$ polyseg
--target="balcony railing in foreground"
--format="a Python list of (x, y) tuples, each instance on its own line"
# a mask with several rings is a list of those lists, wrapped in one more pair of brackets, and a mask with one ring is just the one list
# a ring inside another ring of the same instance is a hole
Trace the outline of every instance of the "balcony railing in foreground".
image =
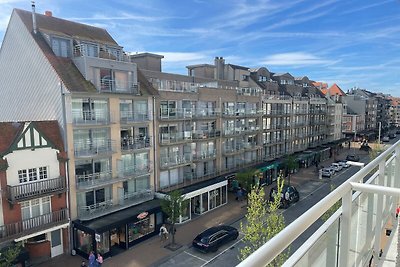
[(380, 261), (379, 253), (381, 249), (388, 250), (381, 246), (385, 230), (392, 225), (392, 232), (397, 231), (397, 221), (394, 217), (395, 208), (399, 201), (400, 191), (400, 140), (360, 170), (314, 206), (307, 211), (237, 266), (266, 266), (275, 258), (288, 247), (329, 209), (340, 199), (343, 206), (332, 216), (298, 249), (293, 253), (283, 266), (366, 266), (373, 255), (374, 262)]

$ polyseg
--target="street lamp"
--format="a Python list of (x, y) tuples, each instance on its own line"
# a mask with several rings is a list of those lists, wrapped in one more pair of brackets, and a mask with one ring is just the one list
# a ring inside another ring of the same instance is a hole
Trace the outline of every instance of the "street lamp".
[(380, 146), (381, 140), (381, 122), (378, 122), (379, 127), (378, 125), (379, 128), (378, 129), (378, 143)]

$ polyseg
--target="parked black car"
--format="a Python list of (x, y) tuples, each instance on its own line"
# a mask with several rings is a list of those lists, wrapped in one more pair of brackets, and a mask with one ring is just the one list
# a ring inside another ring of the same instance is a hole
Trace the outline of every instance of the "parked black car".
[(360, 159), (358, 155), (352, 154), (350, 154), (346, 156), (346, 160), (349, 161), (354, 161), (358, 162)]
[[(295, 202), (299, 201), (299, 193), (295, 187), (290, 185), (284, 185), (282, 189), (281, 199), (281, 203), (280, 208), (284, 208), (284, 209), (288, 208), (290, 204)], [(278, 190), (277, 187), (273, 187), (270, 192), (269, 197), (269, 201), (274, 201), (274, 198)]]
[(219, 247), (229, 242), (229, 241), (236, 240), (239, 234), (237, 229), (233, 227), (226, 225), (221, 225), (219, 226), (212, 227), (206, 230), (201, 233), (194, 239), (192, 243), (193, 247), (197, 249), (202, 252), (206, 253), (211, 251), (213, 252), (217, 251)]

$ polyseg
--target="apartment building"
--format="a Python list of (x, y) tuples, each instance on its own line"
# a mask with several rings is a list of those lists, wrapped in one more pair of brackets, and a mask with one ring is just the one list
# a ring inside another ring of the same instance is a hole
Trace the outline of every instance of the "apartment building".
[(69, 218), (67, 202), (67, 194), (66, 165), (67, 159), (59, 126), (57, 121), (37, 121), (33, 122), (0, 122), (0, 180), (2, 193), (0, 211), (0, 246), (4, 247), (19, 242), (23, 245), (23, 253), (17, 259), (22, 263), (29, 260), (31, 264), (38, 263), (66, 252), (69, 247)]
[(400, 127), (400, 98), (396, 97), (390, 97), (390, 106), (389, 110), (390, 122), (390, 126), (393, 127)]
[(240, 169), (262, 161), (260, 137), (261, 132), (260, 93), (260, 89), (240, 86), (238, 82), (232, 82), (211, 78), (215, 68), (207, 65), (188, 66), (189, 72), (200, 76), (191, 76), (166, 73), (161, 71), (161, 60), (164, 56), (147, 53), (130, 55), (131, 61), (136, 63), (150, 83), (158, 90), (159, 96), (155, 101), (155, 109), (154, 130), (156, 146), (156, 159), (155, 166), (157, 175), (156, 192), (165, 193), (175, 189), (181, 189), (186, 198), (190, 200), (184, 214), (179, 221), (183, 222), (227, 203), (227, 182), (225, 176)]
[(68, 160), (67, 168), (69, 176), (71, 231), (71, 251), (85, 256), (92, 250), (103, 253), (106, 257), (128, 248), (158, 233), (158, 229), (164, 220), (158, 200), (154, 200), (155, 181), (153, 160), (154, 156), (153, 115), (154, 100), (158, 93), (138, 70), (136, 64), (129, 61), (122, 48), (109, 34), (106, 30), (53, 17), (50, 11), (43, 15), (16, 9), (12, 13), (0, 53), (0, 75), (3, 82), (1, 104), (3, 108), (0, 117), (0, 121), (56, 120), (62, 129), (62, 135), (65, 141)]
[(382, 133), (386, 132), (389, 130), (390, 122), (389, 109), (390, 111), (390, 100), (388, 96), (384, 94), (380, 93), (378, 93), (373, 96), (376, 98), (377, 102), (377, 116), (376, 120), (377, 122), (376, 128), (379, 129), (379, 123), (381, 128)]

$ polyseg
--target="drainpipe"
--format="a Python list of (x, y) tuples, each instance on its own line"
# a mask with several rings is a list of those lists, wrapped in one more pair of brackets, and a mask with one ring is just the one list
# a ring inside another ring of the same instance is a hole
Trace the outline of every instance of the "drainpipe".
[(37, 32), (36, 14), (35, 9), (35, 3), (34, 1), (30, 2), (32, 3), (32, 25), (34, 34), (38, 33)]
[(153, 146), (153, 165), (154, 171), (153, 169), (154, 181), (154, 192), (156, 192), (158, 188), (157, 183), (157, 170), (158, 166), (156, 163), (156, 150), (157, 152), (156, 145), (156, 121), (155, 123), (156, 117), (156, 109), (155, 102), (156, 104), (155, 97), (154, 95), (153, 97), (153, 104), (152, 102), (153, 108), (153, 116), (152, 120), (153, 124)]
[[(69, 240), (68, 247), (68, 251), (72, 252), (71, 244), (73, 243), (72, 238), (71, 217), (71, 212), (69, 203), (70, 199), (70, 195), (69, 174), (69, 158), (67, 158), (67, 160), (65, 163), (65, 168), (66, 190), (67, 188), (66, 197), (66, 205), (68, 212), (69, 231), (68, 232)], [(66, 152), (68, 157), (68, 153), (67, 130), (66, 111), (65, 96), (66, 94), (63, 88), (63, 85), (61, 79), (60, 81), (60, 89), (62, 106), (63, 124), (63, 134), (64, 134), (63, 138), (64, 148)]]

